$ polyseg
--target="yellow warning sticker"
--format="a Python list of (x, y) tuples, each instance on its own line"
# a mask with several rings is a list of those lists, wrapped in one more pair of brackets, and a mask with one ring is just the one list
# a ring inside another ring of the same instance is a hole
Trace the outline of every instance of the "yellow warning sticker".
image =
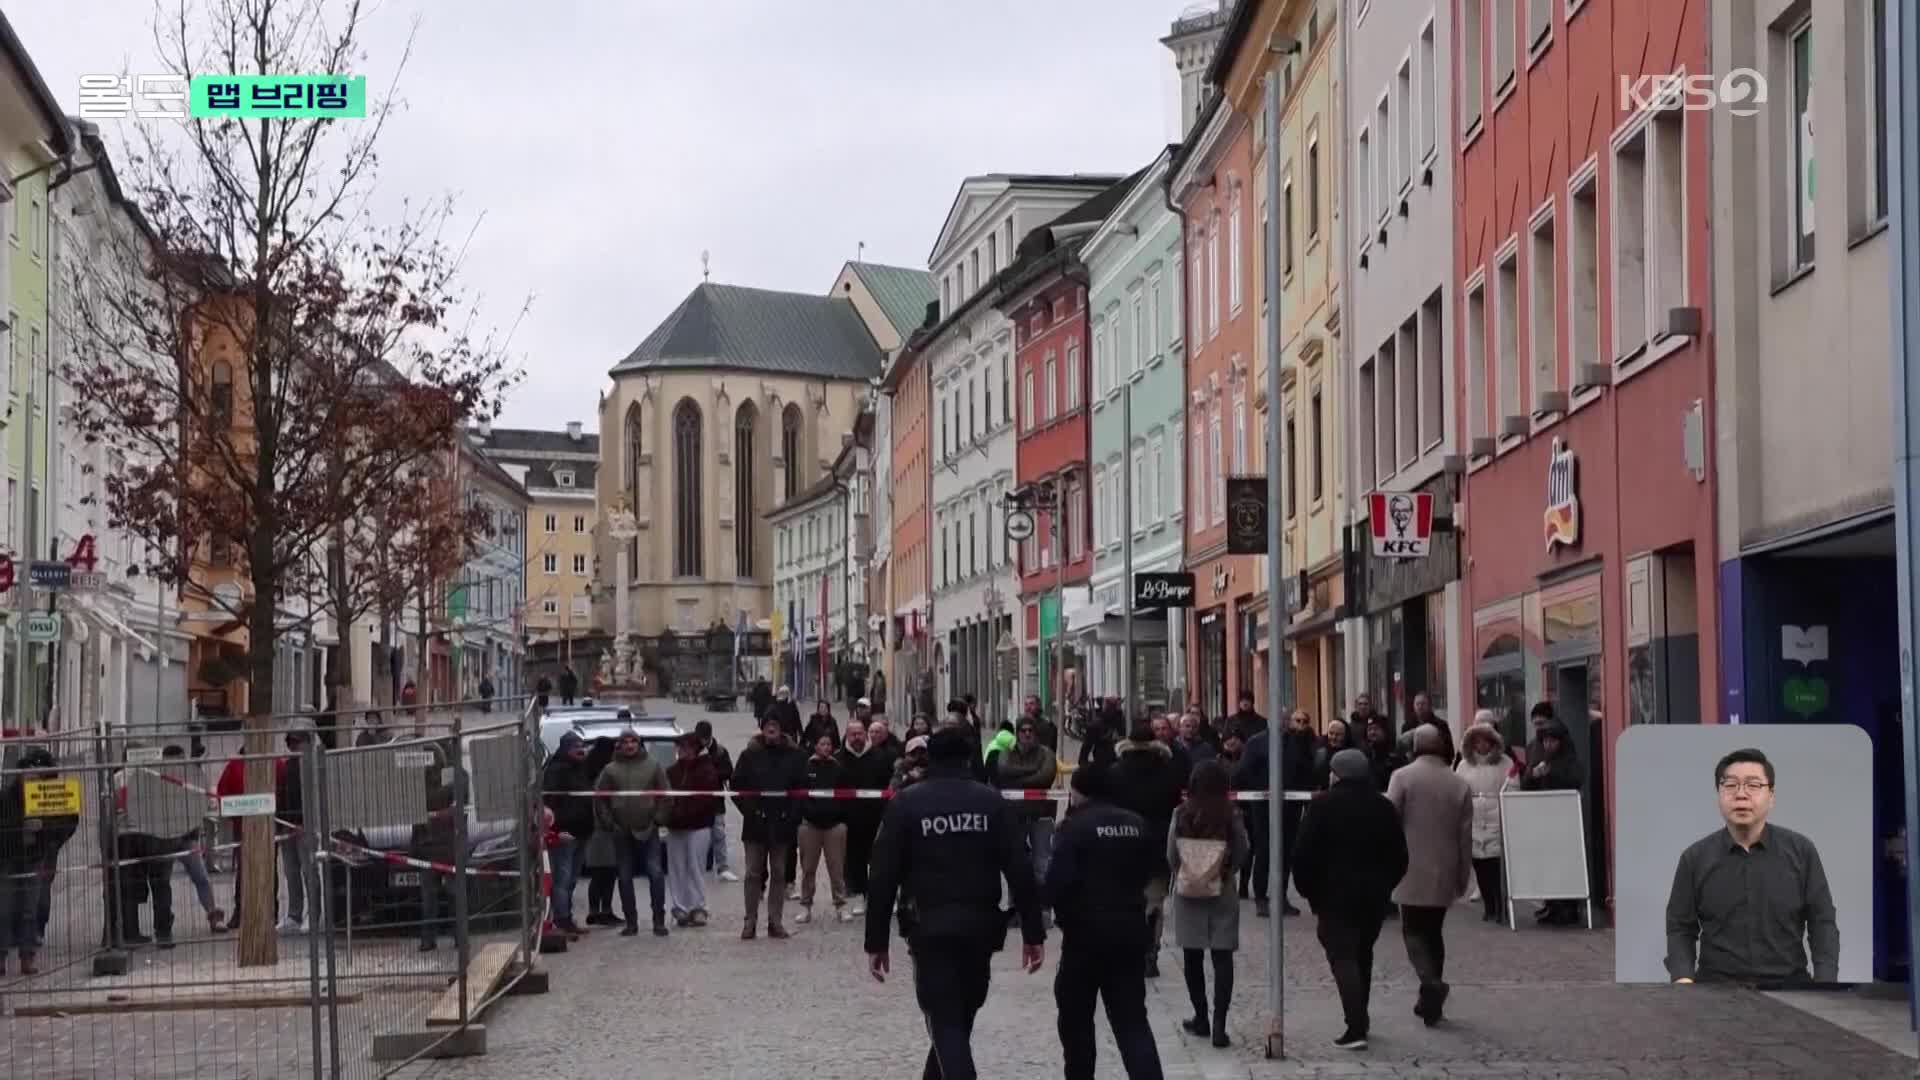
[(82, 787), (79, 778), (57, 778), (53, 779), (28, 779), (23, 784), (24, 815), (28, 817), (75, 816), (81, 813)]

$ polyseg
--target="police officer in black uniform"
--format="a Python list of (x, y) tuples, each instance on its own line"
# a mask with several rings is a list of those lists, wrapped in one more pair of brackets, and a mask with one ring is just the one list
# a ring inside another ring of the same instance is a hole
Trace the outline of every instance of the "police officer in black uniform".
[(1024, 836), (1000, 793), (969, 778), (971, 742), (963, 730), (944, 728), (929, 738), (930, 765), (926, 778), (890, 800), (871, 854), (865, 944), (872, 976), (883, 983), (889, 971), (889, 921), (898, 892), (912, 899), (913, 920), (901, 919), (914, 963), (916, 997), (925, 1016), (932, 1043), (923, 1073), (924, 1080), (976, 1080), (970, 1042), (974, 1020), (988, 993), (991, 955), (1002, 947), (1010, 919), (1000, 909), (1000, 878), (1004, 875), (1021, 923), (1023, 967), (1030, 975), (1043, 965), (1045, 928)]
[(1054, 838), (1052, 854), (1042, 892), (1044, 904), (1053, 909), (1063, 940), (1054, 989), (1066, 1080), (1094, 1080), (1096, 1053), (1094, 1011), (1097, 997), (1103, 1002), (1129, 1080), (1162, 1080), (1163, 1072), (1148, 1021), (1145, 999), (1146, 959), (1150, 947), (1144, 890), (1156, 870), (1155, 852), (1167, 839), (1153, 834), (1141, 815), (1109, 802), (1112, 779), (1108, 766), (1085, 766), (1074, 773), (1068, 814)]

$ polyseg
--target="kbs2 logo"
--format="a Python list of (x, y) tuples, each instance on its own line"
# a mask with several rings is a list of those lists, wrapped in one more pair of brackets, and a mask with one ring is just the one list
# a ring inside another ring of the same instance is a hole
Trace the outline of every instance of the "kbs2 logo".
[(1738, 68), (1719, 76), (1705, 74), (1685, 75), (1681, 74), (1647, 75), (1636, 78), (1620, 75), (1620, 110), (1631, 113), (1652, 109), (1680, 108), (1685, 111), (1706, 111), (1723, 106), (1734, 116), (1747, 117), (1756, 116), (1768, 100), (1768, 86), (1763, 74), (1751, 68)]

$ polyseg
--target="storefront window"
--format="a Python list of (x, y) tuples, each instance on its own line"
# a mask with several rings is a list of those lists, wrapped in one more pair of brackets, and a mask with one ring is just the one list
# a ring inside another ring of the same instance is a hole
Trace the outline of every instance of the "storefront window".
[(1600, 597), (1597, 591), (1542, 605), (1543, 633), (1548, 650), (1558, 652), (1579, 651), (1579, 646), (1587, 646), (1591, 652), (1597, 653), (1601, 650), (1600, 631)]
[(1511, 745), (1525, 746), (1527, 734), (1526, 716), (1528, 708), (1523, 650), (1518, 618), (1495, 621), (1477, 628), (1478, 654), (1475, 665), (1476, 677), (1475, 708), (1493, 711), (1503, 738)]

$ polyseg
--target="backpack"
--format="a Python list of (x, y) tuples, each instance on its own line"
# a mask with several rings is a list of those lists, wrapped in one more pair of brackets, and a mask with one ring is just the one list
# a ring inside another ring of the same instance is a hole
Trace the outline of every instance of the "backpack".
[(1176, 837), (1179, 866), (1174, 884), (1175, 895), (1189, 899), (1212, 899), (1222, 895), (1222, 887), (1228, 867), (1229, 844), (1225, 840), (1182, 837)]

